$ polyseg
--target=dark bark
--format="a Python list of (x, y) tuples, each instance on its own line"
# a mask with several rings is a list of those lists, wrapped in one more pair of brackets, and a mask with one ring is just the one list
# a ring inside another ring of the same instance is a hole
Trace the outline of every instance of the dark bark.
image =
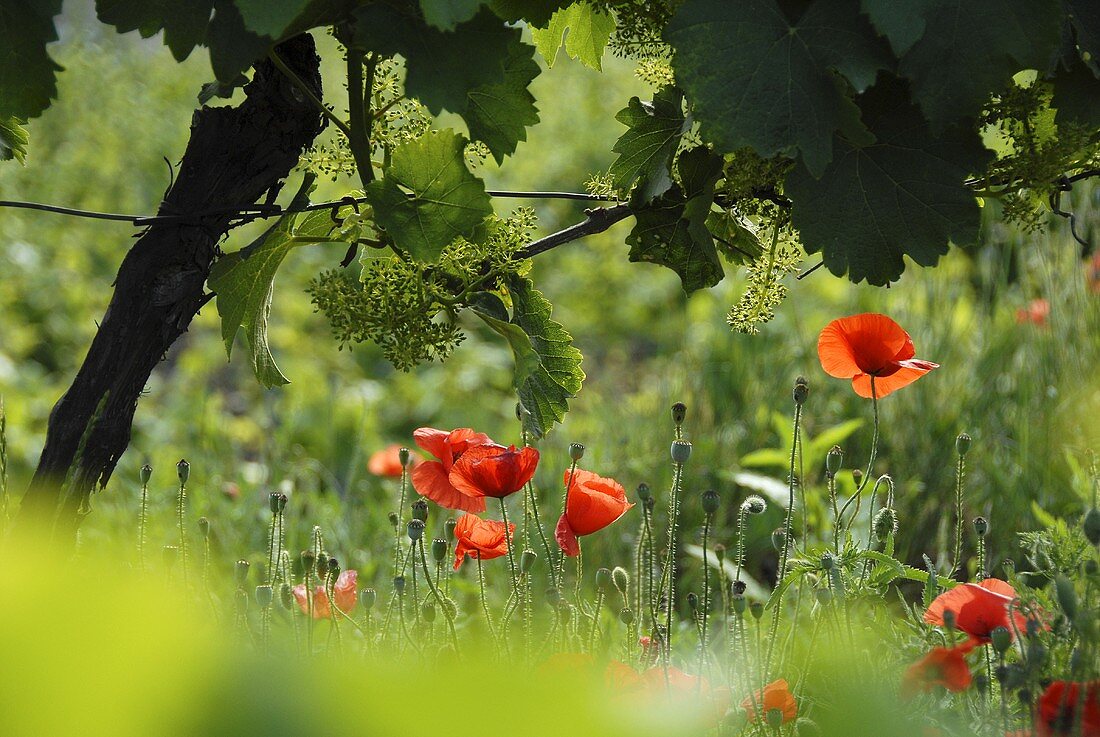
[[(203, 108), (193, 115), (190, 139), (175, 181), (160, 208), (160, 214), (183, 215), (185, 224), (154, 225), (142, 234), (124, 258), (116, 278), (113, 296), (76, 378), (51, 412), (46, 440), (35, 474), (23, 501), (23, 516), (56, 523), (58, 532), (75, 529), (83, 505), (96, 485), (105, 485), (128, 444), (137, 401), (154, 367), (210, 297), (203, 291), (221, 239), (231, 227), (232, 215), (189, 217), (194, 214), (232, 206), (252, 204), (281, 183), (324, 125), (318, 110), (267, 60), (257, 65), (253, 79), (245, 88), (247, 99), (237, 107)], [(312, 37), (303, 34), (280, 45), (276, 50), (289, 67), (321, 96), (319, 62)]]

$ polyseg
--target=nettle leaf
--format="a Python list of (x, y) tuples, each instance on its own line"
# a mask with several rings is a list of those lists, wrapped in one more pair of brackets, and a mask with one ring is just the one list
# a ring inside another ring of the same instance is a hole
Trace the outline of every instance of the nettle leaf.
[(26, 129), (22, 127), (20, 118), (8, 117), (0, 119), (0, 161), (15, 160), (22, 165), (25, 161), (29, 139)]
[(626, 192), (638, 180), (637, 192), (642, 202), (648, 202), (667, 191), (673, 185), (670, 170), (671, 163), (687, 124), (682, 108), (682, 94), (676, 87), (668, 86), (657, 92), (653, 101), (644, 103), (637, 97), (631, 98), (627, 106), (616, 115), (616, 119), (629, 129), (619, 138), (612, 150), (620, 155), (609, 168), (615, 187)]
[(531, 27), (531, 33), (539, 52), (545, 58), (548, 68), (552, 68), (563, 42), (568, 56), (597, 71), (602, 70), (602, 60), (605, 49), (615, 28), (615, 20), (611, 15), (587, 2), (576, 2), (553, 13), (545, 28)]
[(420, 0), (419, 4), (427, 24), (439, 29), (449, 31), (454, 29), (457, 25), (472, 19), (483, 3), (482, 0)]
[(520, 31), (515, 28), (508, 56), (504, 63), (504, 81), (499, 84), (484, 85), (469, 91), (467, 105), (460, 115), (466, 123), (472, 138), (486, 144), (498, 164), (503, 162), (504, 157), (515, 152), (518, 142), (526, 140), (526, 127), (535, 125), (540, 121), (534, 98), (528, 90), (528, 86), (541, 71), (533, 58), (534, 48), (522, 42)]
[(0, 4), (0, 118), (16, 117), (25, 120), (39, 116), (57, 95), (56, 74), (62, 68), (51, 59), (46, 50), (46, 45), (59, 39), (52, 18), (61, 11), (61, 0), (9, 0)]
[(388, 55), (399, 54), (406, 59), (406, 89), (436, 116), (444, 110), (460, 113), (468, 106), (468, 95), (472, 90), (505, 83), (505, 64), (512, 50), (513, 39), (519, 30), (509, 27), (489, 9), (484, 9), (471, 20), (448, 32), (434, 28), (415, 15), (401, 12), (391, 6), (372, 4), (356, 10), (355, 43), (364, 48)]
[(680, 276), (683, 288), (687, 293), (717, 284), (724, 274), (713, 239), (707, 227), (713, 196), (714, 185), (721, 173), (722, 160), (702, 146), (680, 154), (677, 164), (680, 183), (648, 205), (633, 210), (637, 223), (625, 241), (631, 246), (629, 259), (634, 262), (647, 262), (669, 267)]
[(905, 268), (904, 256), (921, 265), (933, 265), (947, 252), (949, 240), (961, 246), (977, 242), (980, 222), (979, 208), (973, 194), (963, 184), (969, 173), (981, 170), (991, 155), (969, 127), (951, 128), (935, 137), (917, 107), (910, 103), (904, 83), (887, 79), (865, 94), (861, 100), (863, 119), (877, 139), (872, 144), (860, 146), (837, 137), (837, 155), (819, 179), (803, 165), (797, 165), (787, 177), (784, 192), (793, 200), (793, 222), (808, 253), (822, 252), (825, 264), (836, 276), (847, 273), (852, 282), (866, 281), (881, 286), (898, 278)]
[(370, 183), (367, 188), (377, 223), (382, 226), (398, 248), (424, 263), (436, 260), (444, 247), (456, 238), (469, 236), (493, 211), (482, 181), (467, 170), (463, 155), (466, 139), (451, 129), (430, 133), (396, 148), (383, 178)]
[(690, 102), (704, 138), (726, 153), (748, 145), (764, 157), (798, 152), (812, 172), (819, 175), (832, 157), (833, 133), (851, 119), (854, 105), (834, 78), (834, 71), (843, 75), (858, 92), (872, 84), (878, 71), (892, 67), (893, 58), (887, 45), (859, 11), (858, 0), (817, 0), (792, 26), (775, 0), (687, 0), (666, 27), (665, 38), (674, 48), (673, 69)]
[(911, 80), (913, 96), (936, 131), (959, 118), (976, 115), (989, 100), (991, 91), (1001, 90), (1011, 83), (1013, 75), (1024, 69), (1045, 69), (1060, 44), (1062, 14), (1059, 0), (923, 0), (916, 4), (896, 3), (895, 14), (922, 14), (926, 30), (899, 61), (899, 74)]

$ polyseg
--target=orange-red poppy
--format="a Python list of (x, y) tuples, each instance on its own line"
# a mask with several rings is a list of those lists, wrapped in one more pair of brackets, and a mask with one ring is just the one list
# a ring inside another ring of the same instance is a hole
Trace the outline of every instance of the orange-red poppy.
[(1029, 323), (1038, 326), (1046, 326), (1050, 312), (1050, 302), (1046, 299), (1038, 298), (1030, 301), (1026, 308), (1021, 308), (1016, 311), (1016, 320), (1018, 324), (1024, 324)]
[[(337, 608), (346, 613), (350, 613), (355, 607), (357, 603), (357, 570), (349, 569), (340, 573), (334, 586), (334, 600)], [(332, 613), (330, 609), (327, 595), (323, 586), (316, 586), (313, 592), (313, 603), (312, 610), (314, 619), (322, 619), (330, 617)], [(293, 588), (293, 594), (302, 612), (308, 614), (309, 610), (305, 585), (299, 585)]]
[(1037, 737), (1100, 737), (1100, 681), (1085, 683), (1053, 681), (1039, 698), (1035, 728)]
[[(852, 380), (854, 391), (862, 397), (883, 397), (911, 383), (938, 366), (934, 363), (914, 358), (915, 352), (913, 343), (908, 333), (889, 317), (875, 313), (863, 313), (833, 320), (821, 331), (818, 342), (818, 354), (823, 370), (830, 376)], [(874, 391), (872, 394), (872, 377), (874, 377)]]
[(492, 442), (488, 436), (468, 428), (460, 428), (450, 431), (424, 427), (414, 430), (414, 439), (418, 446), (434, 456), (437, 460), (421, 462), (413, 470), (411, 479), (414, 488), (421, 495), (446, 508), (478, 513), (486, 510), (483, 497), (465, 494), (454, 487), (449, 480), (449, 474), (455, 462), (472, 447)]
[(698, 717), (701, 726), (712, 727), (717, 725), (730, 707), (730, 690), (723, 687), (713, 688), (705, 677), (692, 675), (674, 667), (653, 666), (641, 674), (639, 695), (643, 697), (645, 705), (658, 704), (679, 709), (691, 709), (691, 713)]
[(928, 691), (937, 686), (941, 686), (950, 691), (957, 692), (966, 690), (972, 682), (972, 675), (965, 657), (971, 649), (967, 644), (953, 648), (935, 647), (921, 659), (907, 668), (902, 681), (902, 695), (908, 698), (921, 691)]
[[(400, 459), (400, 451), (403, 446), (395, 443), (373, 453), (368, 460), (368, 471), (375, 476), (394, 478), (401, 477), (403, 469)], [(410, 463), (413, 468), (423, 460), (414, 453), (410, 453)]]
[(601, 477), (591, 472), (577, 469), (573, 472), (565, 471), (563, 483), (567, 484), (565, 509), (556, 526), (555, 537), (561, 549), (569, 556), (579, 555), (580, 551), (578, 537), (591, 534), (602, 529), (615, 521), (634, 505), (627, 501), (624, 488), (613, 479)]
[(504, 523), (500, 521), (482, 519), (472, 514), (465, 514), (457, 521), (454, 532), (456, 543), (454, 569), (459, 569), (467, 554), (482, 560), (486, 560), (507, 555), (509, 542), (515, 530), (515, 523), (509, 523), (507, 538), (505, 534)]
[(785, 679), (779, 679), (754, 692), (753, 696), (745, 698), (741, 703), (741, 707), (746, 710), (750, 721), (755, 722), (758, 718), (755, 712), (755, 707), (759, 705), (763, 718), (767, 720), (767, 715), (774, 710), (779, 710), (782, 714), (782, 723), (786, 723), (797, 718), (797, 703)]
[[(1009, 606), (1016, 598), (1016, 592), (1010, 584), (999, 579), (989, 578), (977, 584), (968, 583), (957, 586), (941, 594), (933, 601), (925, 612), (924, 619), (928, 623), (941, 626), (945, 624), (944, 613), (950, 610), (955, 616), (955, 628), (969, 635), (973, 641), (972, 646), (989, 642), (991, 631), (1001, 626), (1013, 634), (1013, 620), (1009, 620)], [(1013, 617), (1016, 629), (1023, 631), (1026, 626), (1026, 617), (1013, 607)]]
[(470, 448), (453, 465), (448, 476), (449, 483), (461, 493), (472, 498), (490, 497), (503, 498), (520, 490), (534, 476), (540, 453), (534, 448), (528, 446), (518, 449), (513, 445), (506, 447), (491, 443), (487, 443)]

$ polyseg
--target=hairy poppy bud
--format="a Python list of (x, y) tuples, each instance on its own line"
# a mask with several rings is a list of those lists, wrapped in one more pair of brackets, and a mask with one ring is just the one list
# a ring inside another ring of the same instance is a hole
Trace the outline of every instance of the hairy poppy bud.
[(761, 514), (766, 511), (767, 505), (765, 499), (758, 495), (750, 495), (741, 503), (741, 508), (746, 514), (755, 515)]
[(243, 586), (247, 579), (250, 567), (250, 563), (246, 560), (237, 560), (235, 567), (236, 583), (237, 581), (238, 586)]
[(775, 529), (771, 534), (771, 541), (775, 550), (781, 552), (787, 547), (788, 542), (786, 530), (781, 527)]
[(892, 508), (888, 507), (883, 507), (875, 516), (873, 522), (874, 532), (876, 539), (880, 542), (885, 542), (889, 536), (896, 533), (898, 529), (898, 520), (896, 511)]
[(404, 468), (408, 468), (412, 457), (410, 450), (406, 447), (401, 447), (398, 452), (398, 457), (400, 465)]
[(612, 571), (612, 580), (615, 587), (624, 597), (626, 595), (629, 584), (629, 575), (626, 569), (617, 565)]
[(1068, 619), (1073, 622), (1076, 619), (1078, 610), (1078, 598), (1072, 581), (1061, 575), (1055, 577), (1055, 589), (1056, 597), (1060, 606)]
[(1083, 521), (1083, 527), (1086, 538), (1094, 545), (1100, 545), (1100, 509), (1092, 508), (1086, 514)]
[(374, 607), (377, 599), (377, 594), (375, 589), (371, 588), (364, 588), (359, 591), (358, 599), (360, 604), (364, 610), (369, 611)]
[(559, 589), (555, 587), (552, 587), (546, 590), (546, 596), (548, 603), (552, 606), (557, 606), (560, 601), (560, 593)]
[(279, 514), (285, 509), (288, 499), (286, 494), (279, 492), (272, 492), (269, 496), (269, 505), (270, 511), (274, 514)]
[(256, 587), (255, 594), (257, 604), (262, 608), (267, 608), (272, 603), (273, 597), (273, 588), (269, 585), (260, 585)]
[(390, 512), (388, 515), (388, 521), (392, 527), (397, 528), (400, 522), (400, 518), (398, 514), (394, 512)]
[(534, 550), (526, 549), (521, 552), (519, 568), (520, 572), (525, 574), (531, 572), (538, 557)]
[(983, 538), (987, 535), (989, 527), (988, 520), (985, 518), (980, 516), (973, 519), (973, 525), (975, 533), (978, 537)]
[(692, 448), (691, 443), (683, 440), (675, 440), (671, 446), (671, 455), (674, 463), (683, 464), (687, 462), (690, 457)]
[(621, 623), (628, 626), (632, 624), (634, 620), (634, 615), (633, 611), (629, 608), (622, 608), (619, 613), (619, 619)]
[(1011, 634), (1007, 628), (1003, 626), (998, 626), (990, 631), (990, 640), (995, 651), (999, 654), (1003, 654), (1011, 647), (1012, 638)]
[(637, 495), (640, 500), (644, 502), (653, 498), (651, 490), (648, 484), (644, 483), (640, 483), (637, 488)]
[(426, 522), (428, 517), (428, 505), (426, 500), (422, 499), (419, 499), (412, 504), (412, 515), (414, 520)]
[(672, 417), (674, 424), (678, 427), (682, 425), (685, 420), (687, 408), (685, 404), (681, 402), (677, 402), (672, 405), (671, 410)]
[(569, 453), (570, 459), (574, 462), (578, 462), (584, 457), (585, 447), (582, 443), (570, 443), (569, 448)]
[(204, 539), (209, 539), (211, 526), (209, 519), (204, 516), (197, 519), (197, 524), (201, 534)]
[(596, 585), (599, 591), (606, 594), (610, 593), (612, 585), (611, 571), (607, 568), (599, 568), (596, 572), (595, 579)]
[(861, 485), (863, 477), (863, 472), (858, 468), (852, 470), (852, 477), (855, 484), (857, 488)]
[(150, 464), (147, 463), (142, 465), (139, 471), (139, 477), (140, 483), (144, 486), (148, 484), (153, 470)]
[(190, 468), (189, 464), (185, 459), (181, 459), (176, 465), (178, 478), (181, 485), (186, 484), (189, 478), (189, 472)]
[(339, 561), (334, 557), (329, 557), (327, 565), (327, 577), (334, 581), (337, 579), (341, 571), (341, 567)]
[(399, 575), (393, 578), (393, 586), (395, 591), (399, 596), (403, 594), (405, 589), (406, 583), (404, 576)]
[(970, 435), (964, 432), (957, 436), (955, 444), (957, 454), (961, 457), (966, 455), (971, 446), (972, 440)]
[(321, 554), (316, 560), (315, 566), (317, 575), (323, 580), (327, 576), (329, 564), (329, 556), (323, 550)]
[(749, 610), (754, 619), (759, 620), (763, 615), (764, 611), (764, 607), (763, 603), (756, 601), (749, 603)]
[(726, 549), (723, 544), (720, 543), (714, 546), (714, 552), (720, 566), (724, 562)]
[(434, 622), (436, 615), (436, 610), (434, 604), (430, 601), (426, 601), (421, 608), (421, 614), (426, 623), (430, 623)]
[(697, 611), (699, 603), (698, 596), (693, 592), (689, 592), (687, 596), (687, 601), (689, 606), (693, 611)]
[(293, 595), (293, 589), (290, 584), (283, 583), (280, 587), (279, 591), (280, 603), (285, 610), (289, 611), (293, 611), (295, 607), (295, 599)]
[(447, 540), (454, 540), (455, 537), (454, 532), (458, 522), (453, 518), (448, 518), (444, 524), (444, 533)]
[(702, 493), (702, 507), (704, 512), (708, 517), (712, 517), (718, 509), (720, 501), (719, 495), (717, 491), (712, 489), (708, 489)]
[(431, 547), (431, 552), (433, 560), (438, 563), (443, 561), (447, 555), (448, 547), (446, 540), (440, 539), (433, 539)]
[(793, 391), (793, 398), (796, 405), (800, 406), (804, 403), (808, 396), (809, 391), (807, 381), (803, 376), (800, 376), (796, 379)]
[(410, 540), (414, 542), (420, 540), (423, 536), (425, 525), (424, 521), (420, 519), (413, 519), (408, 522), (407, 527), (407, 534)]
[(731, 592), (736, 596), (743, 596), (747, 589), (747, 585), (744, 581), (737, 579), (731, 582)]
[(316, 561), (316, 557), (314, 553), (311, 549), (301, 551), (300, 555), (303, 571), (308, 572), (312, 571), (314, 564)]
[(843, 467), (843, 451), (838, 445), (834, 445), (828, 452), (826, 456), (826, 471), (831, 479)]

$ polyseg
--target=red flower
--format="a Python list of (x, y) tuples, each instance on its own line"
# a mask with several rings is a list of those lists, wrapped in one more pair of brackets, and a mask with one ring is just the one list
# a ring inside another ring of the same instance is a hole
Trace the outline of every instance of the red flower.
[(709, 727), (716, 726), (724, 716), (730, 707), (730, 694), (728, 688), (712, 688), (706, 678), (692, 675), (672, 666), (666, 667), (654, 666), (641, 673), (640, 694), (647, 706), (656, 703), (675, 708), (676, 710), (691, 709), (693, 714), (697, 715), (702, 725)]
[[(400, 451), (403, 446), (399, 444), (391, 444), (371, 455), (368, 461), (368, 471), (376, 476), (395, 478), (401, 477), (403, 469), (400, 460)], [(414, 467), (423, 461), (414, 453), (410, 453), (411, 465)]]
[(456, 543), (454, 569), (458, 570), (468, 553), (482, 560), (486, 560), (507, 555), (509, 542), (515, 530), (515, 524), (509, 523), (507, 539), (505, 535), (504, 523), (500, 521), (483, 519), (471, 514), (464, 514), (457, 522), (454, 532)]
[(1030, 300), (1027, 307), (1018, 309), (1016, 313), (1016, 323), (1021, 324), (1030, 323), (1039, 326), (1045, 326), (1050, 313), (1050, 305), (1048, 300), (1041, 298)]
[(1095, 294), (1100, 294), (1100, 251), (1095, 251), (1089, 260), (1085, 262), (1086, 277), (1086, 281), (1089, 291)]
[(488, 497), (503, 498), (520, 490), (534, 475), (539, 458), (539, 452), (531, 446), (518, 449), (513, 445), (506, 447), (490, 443), (474, 446), (453, 464), (448, 477), (450, 484), (461, 493), (472, 498)]
[[(346, 613), (350, 613), (355, 607), (357, 602), (357, 570), (343, 570), (338, 577), (334, 587), (334, 600), (337, 608)], [(323, 586), (316, 586), (313, 592), (313, 619), (328, 619), (332, 614), (326, 594)], [(309, 610), (305, 585), (299, 585), (293, 588), (293, 594), (302, 612), (308, 614)]]
[(953, 693), (966, 690), (972, 682), (972, 675), (964, 655), (972, 649), (968, 642), (960, 646), (952, 648), (937, 647), (907, 669), (902, 682), (902, 695), (908, 698), (920, 691), (929, 691), (935, 686), (942, 686)]
[(561, 549), (569, 556), (577, 556), (580, 552), (578, 537), (591, 534), (602, 529), (615, 521), (634, 505), (627, 502), (624, 488), (613, 479), (601, 477), (591, 472), (577, 469), (572, 473), (565, 471), (563, 483), (568, 484), (565, 509), (556, 526), (555, 537)]
[(488, 436), (468, 428), (459, 428), (449, 432), (425, 427), (414, 431), (414, 439), (418, 446), (434, 456), (438, 460), (422, 462), (415, 467), (412, 474), (412, 485), (420, 495), (432, 500), (442, 507), (470, 512), (481, 512), (485, 510), (484, 498), (470, 496), (456, 489), (449, 480), (448, 476), (454, 464), (468, 449), (491, 441)]
[[(944, 613), (951, 610), (955, 616), (955, 627), (970, 636), (975, 642), (970, 646), (989, 642), (992, 629), (1003, 627), (1013, 634), (1013, 624), (1008, 617), (1009, 606), (1016, 598), (1016, 592), (1009, 583), (989, 577), (978, 584), (968, 583), (957, 586), (940, 595), (933, 601), (925, 612), (924, 619), (927, 623), (945, 626)], [(1026, 626), (1026, 617), (1014, 608), (1013, 615), (1017, 629), (1023, 631)]]
[[(1084, 683), (1053, 681), (1039, 698), (1036, 725), (1036, 737), (1100, 737), (1100, 681)], [(1076, 730), (1079, 723), (1080, 731)]]
[(789, 689), (787, 681), (782, 678), (766, 685), (762, 690), (756, 690), (752, 697), (748, 697), (742, 701), (741, 707), (747, 711), (749, 720), (753, 722), (758, 721), (754, 709), (754, 705), (759, 705), (765, 720), (772, 710), (779, 710), (782, 714), (782, 723), (786, 723), (797, 718), (797, 703)]
[(819, 334), (818, 353), (823, 370), (832, 377), (851, 379), (856, 393), (863, 397), (872, 398), (871, 380), (874, 376), (874, 395), (881, 398), (911, 383), (939, 365), (914, 358), (915, 350), (910, 336), (895, 322), (887, 316), (875, 313), (864, 313), (831, 321)]

